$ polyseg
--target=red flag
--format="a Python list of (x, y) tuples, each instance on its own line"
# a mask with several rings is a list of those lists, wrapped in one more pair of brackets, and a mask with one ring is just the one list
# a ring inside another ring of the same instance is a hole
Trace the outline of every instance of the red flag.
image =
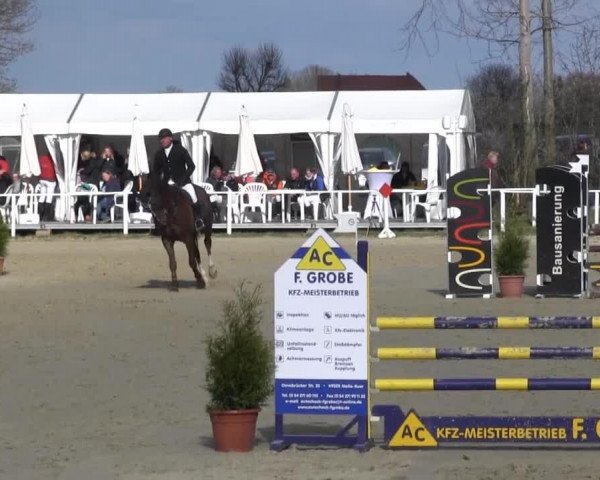
[(388, 183), (384, 183), (380, 188), (379, 191), (382, 195), (384, 198), (388, 198), (392, 192), (392, 188), (391, 187)]

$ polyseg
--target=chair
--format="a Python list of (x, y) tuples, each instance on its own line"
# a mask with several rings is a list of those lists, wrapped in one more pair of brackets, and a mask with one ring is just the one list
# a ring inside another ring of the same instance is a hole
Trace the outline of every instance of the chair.
[[(416, 217), (417, 207), (423, 208), (425, 213), (427, 223), (431, 223), (432, 212), (438, 221), (443, 218), (442, 199), (443, 189), (435, 186), (422, 193), (411, 193), (411, 222), (415, 222)], [(419, 200), (419, 196), (426, 195), (425, 201), (423, 202)]]
[(133, 188), (133, 181), (129, 181), (125, 186), (122, 192), (115, 193), (114, 198), (114, 203), (112, 207), (110, 207), (110, 215), (111, 223), (114, 223), (115, 219), (115, 210), (119, 207), (124, 213), (124, 206), (128, 199), (131, 192)]
[(254, 213), (258, 207), (261, 213), (263, 223), (266, 223), (266, 195), (267, 187), (262, 183), (255, 182), (244, 185), (239, 192), (240, 200), (241, 221), (245, 221), (247, 217), (246, 212), (250, 208)]
[(227, 202), (229, 197), (231, 200), (231, 205), (232, 219), (238, 223), (242, 222), (241, 221), (240, 202), (240, 196), (239, 192), (234, 191), (225, 184), (225, 191), (229, 192), (228, 197), (224, 197)]
[[(82, 192), (97, 193), (99, 188), (92, 184), (86, 184), (82, 183), (75, 186), (75, 192)], [(97, 203), (97, 195), (90, 195), (88, 198), (92, 205), (92, 213), (93, 223), (96, 223)], [(75, 211), (73, 206), (71, 210), (70, 223), (75, 223)], [(79, 211), (77, 217), (77, 222), (83, 222), (84, 220), (83, 215), (81, 211)], [(77, 199), (81, 197), (79, 195), (75, 197)]]
[(4, 194), (5, 196), (0, 197), (0, 215), (5, 223), (9, 223), (11, 211), (11, 193), (13, 195), (14, 185), (9, 185)]

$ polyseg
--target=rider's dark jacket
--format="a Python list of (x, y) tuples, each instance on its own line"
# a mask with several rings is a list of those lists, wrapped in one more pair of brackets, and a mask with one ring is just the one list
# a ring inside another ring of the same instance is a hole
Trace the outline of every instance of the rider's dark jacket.
[(191, 175), (196, 168), (187, 150), (181, 144), (173, 142), (171, 150), (167, 158), (164, 148), (160, 148), (155, 154), (152, 173), (155, 174), (163, 174), (165, 179), (172, 179), (177, 185), (181, 187), (191, 182)]

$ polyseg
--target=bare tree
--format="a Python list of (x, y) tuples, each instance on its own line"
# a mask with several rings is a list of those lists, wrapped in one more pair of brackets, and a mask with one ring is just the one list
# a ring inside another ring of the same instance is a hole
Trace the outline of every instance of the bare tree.
[[(548, 55), (553, 56), (552, 34), (559, 30), (573, 30), (585, 24), (585, 20), (577, 7), (583, 5), (583, 0), (536, 0), (535, 5), (530, 4), (530, 0), (421, 0), (419, 7), (402, 29), (403, 40), (401, 46), (407, 53), (415, 43), (420, 43), (430, 55), (439, 44), (439, 34), (444, 33), (473, 40), (486, 42), (488, 47), (488, 58), (505, 57), (513, 53), (518, 46), (519, 69), (521, 77), (522, 132), (521, 136), (524, 171), (521, 178), (523, 182), (532, 182), (533, 172), (537, 164), (537, 144), (536, 140), (531, 53), (533, 46), (533, 36), (543, 30), (545, 34)], [(545, 115), (549, 116), (545, 121), (551, 121), (553, 98), (550, 87), (547, 90)], [(552, 65), (548, 62), (545, 66), (549, 82), (553, 81)], [(548, 125), (547, 136), (553, 135), (553, 125)], [(547, 1), (546, 9), (542, 3)]]
[(173, 85), (169, 85), (160, 93), (182, 93), (183, 91), (180, 87)]
[(236, 46), (224, 52), (222, 66), (218, 79), (218, 84), (221, 89), (231, 92), (247, 92), (274, 91), (281, 90), (288, 81), (288, 71), (283, 60), (283, 54), (279, 47), (271, 43), (265, 43), (258, 46), (256, 50), (250, 51), (240, 46)]
[(512, 184), (518, 184), (520, 174), (519, 170), (520, 146), (516, 140), (515, 131), (518, 131), (521, 122), (520, 117), (519, 73), (514, 67), (504, 64), (486, 64), (475, 74), (467, 80), (467, 87), (470, 91), (475, 118), (480, 134), (478, 140), (478, 149), (483, 152), (498, 150), (502, 152), (503, 161), (499, 164), (503, 177)]
[(533, 87), (533, 71), (531, 63), (532, 46), (531, 31), (531, 13), (529, 4), (529, 0), (520, 0), (519, 5), (519, 18), (520, 28), (519, 51), (519, 65), (521, 89), (521, 111), (523, 123), (523, 179), (526, 185), (531, 185), (534, 181), (535, 170), (537, 166), (537, 147), (535, 121)]
[(569, 74), (581, 73), (586, 72), (592, 74), (600, 74), (600, 29), (595, 25), (584, 25), (572, 44), (571, 44), (568, 52), (560, 57), (560, 63), (562, 68)]
[(309, 65), (298, 71), (294, 72), (290, 75), (288, 83), (286, 86), (286, 90), (293, 91), (316, 91), (318, 86), (318, 77), (321, 75), (332, 75), (336, 73), (327, 67), (314, 64), (313, 65)]
[(37, 12), (35, 0), (0, 0), (0, 91), (13, 91), (16, 83), (7, 77), (7, 66), (20, 56), (32, 50), (33, 44), (26, 38), (26, 34), (30, 31), (37, 19)]
[(548, 165), (556, 164), (555, 119), (554, 78), (554, 53), (553, 49), (552, 0), (542, 0), (542, 15), (544, 75), (544, 126), (545, 152), (546, 150), (545, 163)]

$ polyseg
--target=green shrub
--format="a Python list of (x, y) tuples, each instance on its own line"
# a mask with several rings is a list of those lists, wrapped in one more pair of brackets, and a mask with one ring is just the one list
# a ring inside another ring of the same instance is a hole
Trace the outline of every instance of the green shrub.
[(494, 249), (494, 258), (497, 275), (523, 275), (527, 265), (527, 260), (529, 256), (529, 240), (524, 236), (522, 227), (519, 222), (509, 221), (506, 225), (506, 229), (499, 242)]
[(226, 302), (223, 308), (223, 320), (219, 327), (219, 332), (207, 338), (207, 350), (208, 364), (206, 374), (206, 384), (211, 400), (207, 407), (208, 410), (232, 410), (253, 409), (263, 405), (273, 391), (274, 357), (272, 344), (264, 338), (260, 331), (262, 298), (260, 285), (251, 290), (247, 289), (244, 281), (234, 290), (235, 298)]
[(4, 222), (0, 215), (0, 257), (4, 257), (7, 255), (8, 245), (10, 238), (10, 231), (8, 226)]

